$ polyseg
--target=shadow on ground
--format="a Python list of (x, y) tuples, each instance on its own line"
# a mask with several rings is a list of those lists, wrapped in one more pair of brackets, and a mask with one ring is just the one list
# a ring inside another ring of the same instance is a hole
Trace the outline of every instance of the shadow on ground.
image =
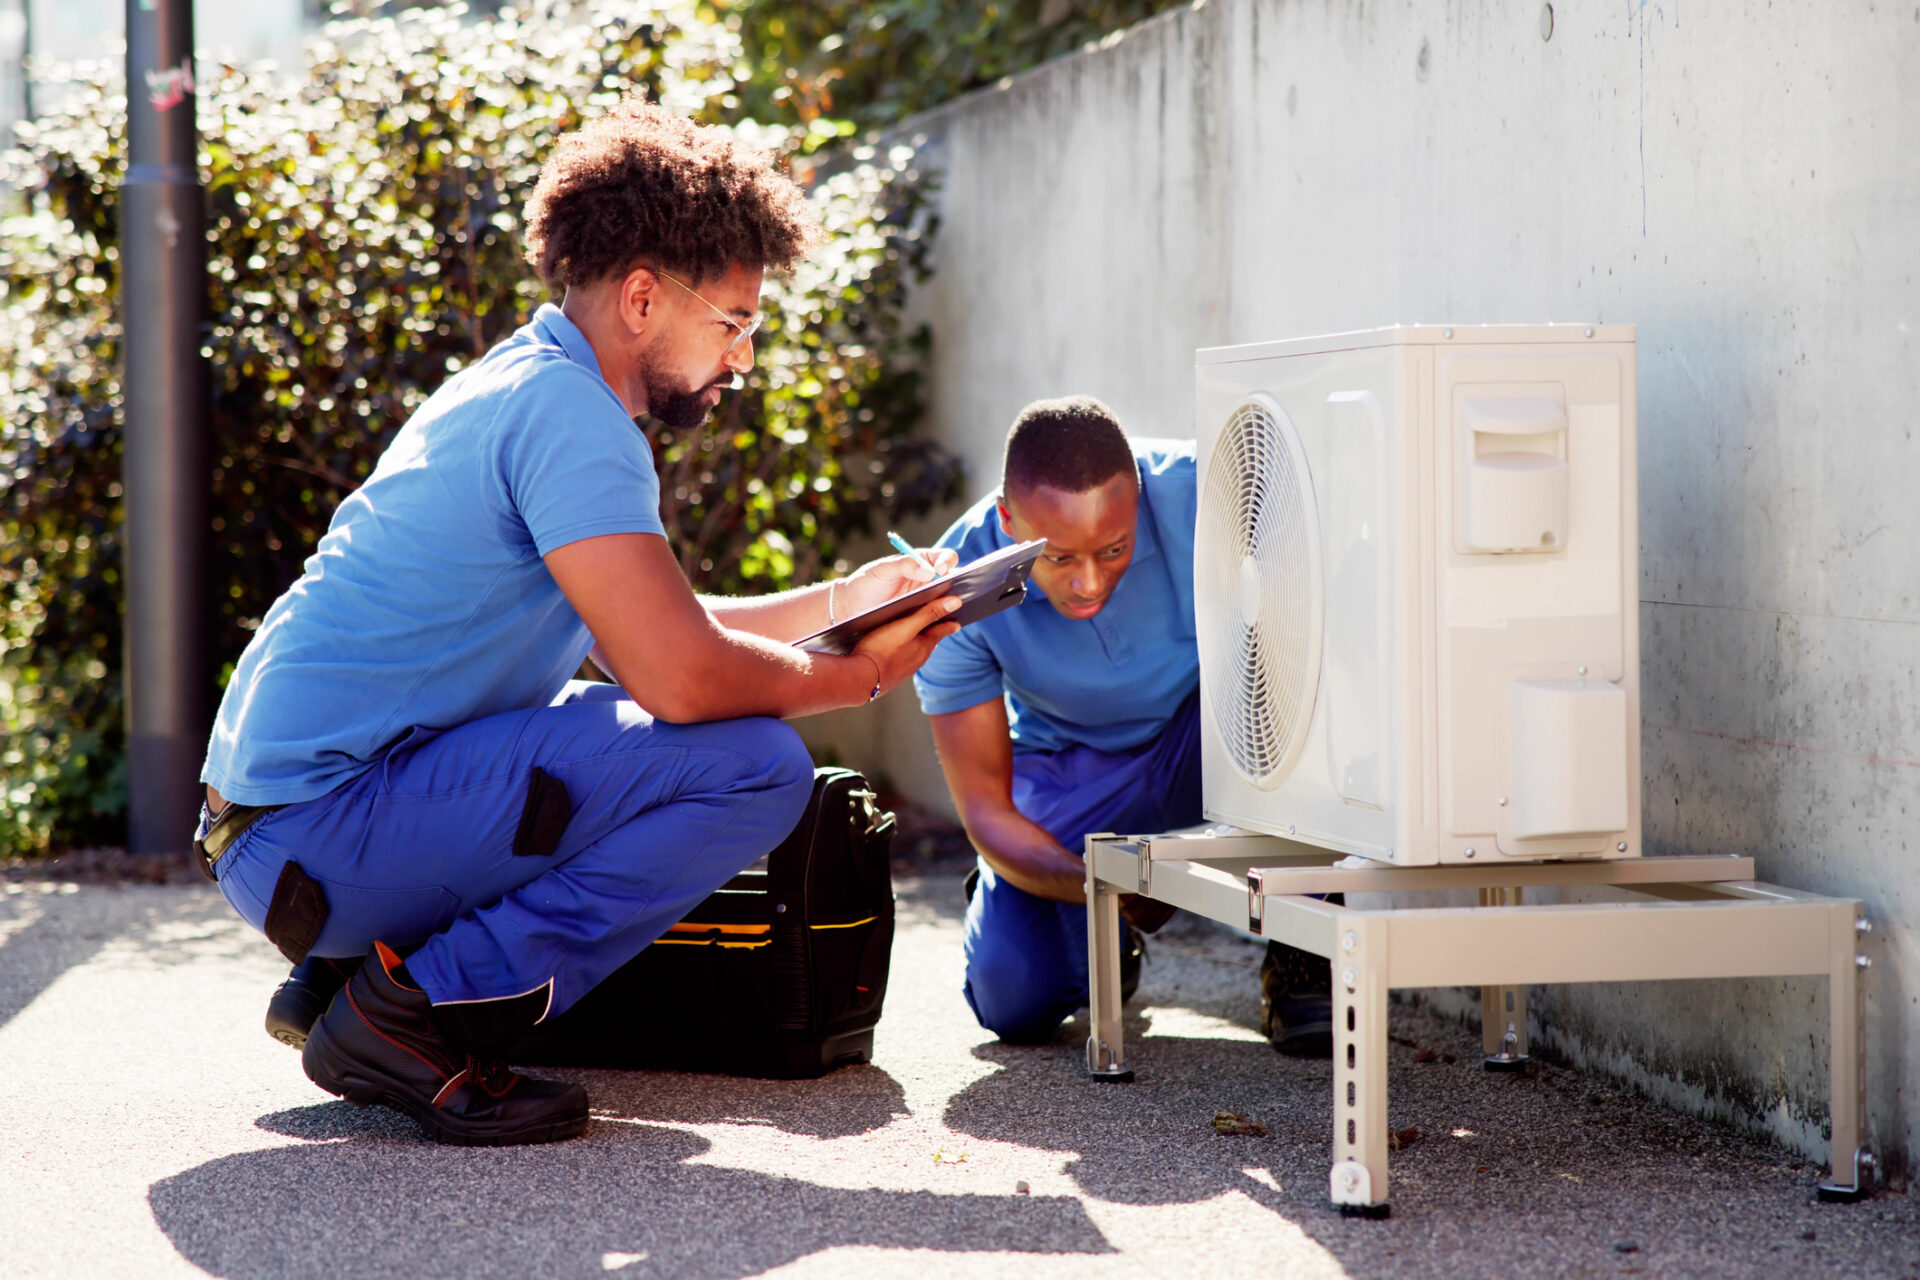
[[(1752, 1276), (1831, 1273), (1844, 1256), (1851, 1274), (1920, 1278), (1920, 1216), (1906, 1197), (1886, 1196), (1854, 1206), (1819, 1204), (1811, 1193), (1822, 1171), (1768, 1143), (1700, 1119), (1669, 1112), (1571, 1071), (1542, 1063), (1523, 1076), (1483, 1072), (1475, 1035), (1409, 1005), (1395, 1004), (1390, 1049), (1390, 1126), (1402, 1140), (1391, 1156), (1393, 1216), (1385, 1221), (1344, 1218), (1327, 1201), (1331, 1064), (1282, 1058), (1258, 1041), (1158, 1034), (1153, 1023), (1177, 1023), (1186, 1011), (1161, 1007), (1126, 1018), (1134, 1084), (1097, 1083), (1085, 1075), (1078, 1019), (1047, 1046), (980, 1045), (974, 1055), (999, 1067), (950, 1099), (944, 1122), (960, 1134), (1058, 1151), (1078, 1188), (1101, 1201), (1145, 1205), (1189, 1204), (1236, 1191), (1297, 1226), (1356, 1278), (1472, 1274)], [(1261, 1131), (1226, 1137), (1209, 1123), (1220, 1110), (1244, 1115)]]
[(993, 1196), (836, 1189), (797, 1179), (689, 1162), (710, 1148), (698, 1135), (654, 1125), (600, 1121), (581, 1140), (547, 1147), (510, 1149), (422, 1149), (408, 1120), (388, 1112), (362, 1113), (337, 1101), (266, 1117), (261, 1125), (310, 1139), (306, 1144), (228, 1156), (153, 1185), (148, 1196), (156, 1221), (185, 1259), (221, 1277), (466, 1274), (597, 1276), (644, 1259), (648, 1273), (706, 1280), (749, 1276), (842, 1245), (1089, 1254), (1111, 1251), (1078, 1202), (1068, 1197)]
[(908, 1113), (903, 1090), (890, 1074), (875, 1065), (846, 1066), (816, 1080), (759, 1080), (676, 1072), (641, 1073), (608, 1071), (570, 1073), (588, 1087), (596, 1112), (633, 1120), (696, 1124), (723, 1123), (769, 1125), (788, 1133), (821, 1138), (845, 1137), (880, 1129)]
[[(1277, 1131), (1268, 1077), (1275, 1054), (1263, 1043), (1157, 1037), (1148, 1042), (1154, 1078), (1129, 1085), (1091, 1081), (1077, 1047), (1061, 1046), (1058, 1051), (990, 1044), (975, 1049), (975, 1055), (1003, 1067), (953, 1097), (943, 1119), (952, 1130), (977, 1138), (1067, 1152), (1066, 1171), (1085, 1192), (1106, 1201), (1129, 1204), (1194, 1203), (1236, 1190), (1273, 1209), (1279, 1206), (1267, 1183), (1243, 1171), (1268, 1166), (1288, 1135)], [(1211, 1117), (1220, 1110), (1266, 1118), (1264, 1136), (1224, 1137), (1211, 1129)], [(1147, 1024), (1130, 1018), (1135, 1035)]]
[[(846, 1137), (878, 1129), (907, 1114), (902, 1088), (885, 1070), (869, 1065), (844, 1067), (816, 1080), (770, 1080), (663, 1071), (567, 1070), (544, 1068), (537, 1073), (546, 1078), (575, 1080), (587, 1087), (595, 1116), (627, 1123), (660, 1122), (681, 1125), (724, 1123), (766, 1125), (788, 1133), (817, 1138)], [(386, 1108), (359, 1109), (342, 1102), (294, 1109), (261, 1117), (254, 1123), (271, 1132), (311, 1140), (350, 1138), (380, 1134), (411, 1135), (418, 1131), (411, 1121)]]
[(123, 923), (93, 924), (78, 929), (56, 912), (47, 912), (11, 933), (5, 945), (5, 981), (0, 983), (0, 1026), (4, 1026), (35, 1000), (64, 973), (90, 960), (109, 940), (124, 931)]
[[(195, 935), (208, 925), (230, 922), (233, 914), (211, 886), (157, 889), (142, 885), (90, 884), (0, 877), (0, 993), (0, 1027), (4, 1027), (66, 973), (89, 962), (109, 943), (125, 937), (139, 938), (144, 953), (157, 963), (174, 963), (190, 957), (191, 948), (165, 936), (171, 934)], [(14, 878), (21, 875), (17, 868), (9, 868)]]

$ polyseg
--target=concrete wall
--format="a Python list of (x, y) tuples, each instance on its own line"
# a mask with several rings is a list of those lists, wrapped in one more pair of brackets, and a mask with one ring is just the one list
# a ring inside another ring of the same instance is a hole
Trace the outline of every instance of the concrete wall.
[[(1639, 325), (1646, 837), (1651, 851), (1753, 853), (1764, 879), (1866, 899), (1871, 917), (1871, 1119), (1884, 1168), (1920, 1149), (1920, 408), (1920, 16), (1916, 6), (1558, 0), (1548, 41), (1538, 0), (1211, 0), (914, 122), (945, 182), (938, 273), (919, 301), (935, 327), (934, 427), (990, 484), (1006, 423), (1030, 397), (1084, 391), (1106, 398), (1135, 432), (1189, 436), (1193, 348), (1410, 321), (1594, 320)], [(1547, 990), (1536, 999), (1537, 1039), (1686, 1106), (1757, 1124), (1824, 1158), (1824, 992), (1799, 981)], [(815, 737), (929, 800), (944, 799), (923, 721), (903, 697), (814, 727)]]
[[(194, 0), (196, 46), (202, 58), (230, 58), (245, 62), (270, 57), (290, 68), (298, 66), (300, 44), (308, 26), (302, 0)], [(125, 27), (125, 0), (6, 0), (30, 17), (32, 52), (59, 60), (122, 59)]]
[[(65, 90), (59, 81), (27, 86), (25, 57), (55, 62), (124, 61), (125, 0), (0, 0), (0, 138), (10, 138), (12, 126), (26, 115), (29, 104), (37, 115), (57, 106)], [(299, 67), (302, 42), (308, 26), (302, 0), (195, 0), (195, 30), (199, 61), (203, 70), (218, 61), (246, 63), (272, 59), (287, 71)]]

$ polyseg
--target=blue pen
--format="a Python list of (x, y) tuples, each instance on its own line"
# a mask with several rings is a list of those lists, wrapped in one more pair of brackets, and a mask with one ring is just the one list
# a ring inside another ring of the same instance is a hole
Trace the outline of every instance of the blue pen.
[(940, 575), (933, 565), (896, 532), (888, 531), (887, 536), (890, 543), (896, 550), (913, 558), (926, 568), (936, 578)]

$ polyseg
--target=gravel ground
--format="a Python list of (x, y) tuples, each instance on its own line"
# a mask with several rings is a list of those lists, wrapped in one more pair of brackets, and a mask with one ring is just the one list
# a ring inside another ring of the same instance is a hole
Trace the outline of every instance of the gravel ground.
[[(1427, 1276), (1439, 1274), (1920, 1277), (1920, 1204), (1890, 1193), (1851, 1207), (1815, 1203), (1819, 1170), (1764, 1142), (1667, 1111), (1565, 1069), (1499, 1077), (1479, 1070), (1477, 1037), (1410, 1006), (1395, 1006), (1390, 1093), (1394, 1128), (1417, 1131), (1395, 1155), (1392, 1220), (1342, 1219), (1326, 1205), (1330, 1069), (1275, 1056), (1257, 1034), (1256, 945), (1187, 917), (1160, 933), (1128, 1026), (1137, 1084), (1097, 1085), (1082, 1073), (1083, 1020), (1039, 1048), (1000, 1047), (976, 1028), (960, 996), (959, 863), (947, 863), (901, 882), (901, 929), (875, 1063), (810, 1082), (770, 1082), (668, 1073), (584, 1072), (597, 1120), (579, 1141), (522, 1150), (441, 1149), (421, 1140), (410, 1120), (328, 1099), (304, 1080), (295, 1055), (259, 1030), (265, 1000), (285, 966), (204, 884), (73, 883), (0, 875), (0, 1076), (11, 1104), (0, 1118), (0, 1272), (10, 1275), (422, 1276), (880, 1277), (936, 1269), (943, 1276)], [(1218, 1111), (1240, 1112), (1265, 1132), (1223, 1137), (1209, 1123)]]

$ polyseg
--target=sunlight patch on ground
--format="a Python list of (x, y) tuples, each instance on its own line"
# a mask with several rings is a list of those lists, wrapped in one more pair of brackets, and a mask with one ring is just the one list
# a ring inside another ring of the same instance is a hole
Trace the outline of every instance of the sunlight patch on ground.
[(865, 1133), (839, 1137), (822, 1137), (790, 1133), (768, 1124), (705, 1123), (689, 1124), (598, 1115), (597, 1120), (676, 1130), (697, 1136), (707, 1144), (706, 1149), (685, 1159), (686, 1164), (736, 1169), (774, 1176), (803, 1179), (810, 1184), (848, 1190), (932, 1191), (937, 1193), (1005, 1195), (1014, 1193), (1018, 1182), (1026, 1182), (1032, 1195), (1079, 1196), (1080, 1192), (1066, 1172), (1064, 1153), (958, 1133), (935, 1121), (907, 1116)]
[(1142, 1016), (1149, 1020), (1149, 1027), (1143, 1034), (1145, 1038), (1172, 1037), (1187, 1039), (1209, 1039), (1265, 1043), (1265, 1038), (1256, 1030), (1207, 1014), (1184, 1008), (1165, 1006), (1143, 1008)]
[(1263, 1168), (1248, 1167), (1241, 1170), (1243, 1175), (1265, 1187), (1277, 1194), (1283, 1191), (1282, 1185), (1278, 1178), (1268, 1170)]
[(826, 1249), (761, 1274), (779, 1280), (843, 1280), (849, 1274), (937, 1275), (943, 1280), (1000, 1280), (1015, 1274), (1026, 1280), (1075, 1280), (1091, 1273), (1116, 1271), (1135, 1276), (1238, 1275), (1284, 1275), (1289, 1280), (1349, 1280), (1349, 1273), (1336, 1258), (1295, 1223), (1236, 1190), (1203, 1201), (1169, 1205), (1131, 1205), (1086, 1198), (1086, 1210), (1112, 1252), (1103, 1255), (1072, 1252), (982, 1252), (843, 1246)]
[(606, 1252), (602, 1254), (601, 1265), (603, 1271), (611, 1272), (624, 1269), (647, 1260), (650, 1254), (643, 1251), (638, 1253), (616, 1252)]
[(1138, 1275), (1195, 1275), (1195, 1260), (1205, 1257), (1203, 1272), (1216, 1275), (1283, 1275), (1289, 1280), (1348, 1280), (1349, 1273), (1332, 1253), (1284, 1214), (1237, 1189), (1200, 1202), (1154, 1205), (1122, 1205), (1088, 1199), (1088, 1215)]

